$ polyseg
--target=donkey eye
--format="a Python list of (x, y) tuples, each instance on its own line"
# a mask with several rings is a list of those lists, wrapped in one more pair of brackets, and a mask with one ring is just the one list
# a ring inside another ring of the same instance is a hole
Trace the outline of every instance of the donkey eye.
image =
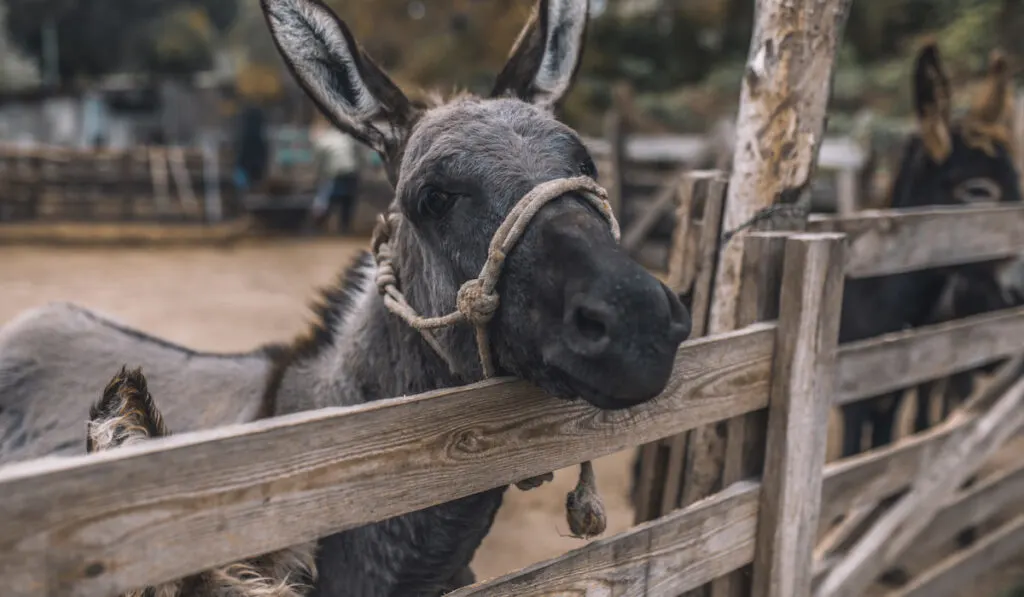
[(596, 178), (597, 174), (596, 167), (593, 161), (588, 159), (579, 164), (579, 169), (581, 174), (592, 178)]
[(449, 210), (454, 203), (457, 196), (440, 190), (434, 187), (426, 187), (421, 192), (417, 204), (417, 211), (420, 216), (426, 218), (440, 218)]

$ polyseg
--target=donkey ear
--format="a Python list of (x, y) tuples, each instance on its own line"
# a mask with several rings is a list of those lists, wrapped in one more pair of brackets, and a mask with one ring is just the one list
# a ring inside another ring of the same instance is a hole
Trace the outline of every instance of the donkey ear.
[(539, 0), (530, 18), (513, 47), (510, 58), (497, 78), (491, 97), (511, 95), (551, 110), (570, 89), (581, 60), (588, 22), (589, 0)]
[(990, 56), (987, 76), (984, 86), (974, 102), (970, 113), (972, 117), (983, 123), (990, 124), (999, 124), (1009, 112), (1009, 98), (1008, 94), (1010, 73), (1006, 58), (999, 50), (992, 52)]
[(275, 44), (297, 80), (321, 111), (337, 126), (386, 156), (393, 154), (415, 119), (416, 111), (403, 93), (357, 44), (347, 26), (319, 0), (261, 0), (262, 7)]
[(919, 51), (915, 65), (913, 84), (913, 99), (921, 136), (925, 149), (934, 162), (943, 163), (952, 151), (950, 132), (951, 94), (949, 81), (941, 63), (937, 46), (934, 42), (930, 42)]

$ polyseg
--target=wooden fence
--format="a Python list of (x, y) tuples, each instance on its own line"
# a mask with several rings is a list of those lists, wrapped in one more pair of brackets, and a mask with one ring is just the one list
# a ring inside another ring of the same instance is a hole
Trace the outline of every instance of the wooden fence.
[(0, 152), (0, 222), (103, 222), (150, 221), (173, 222), (214, 222), (237, 215), (237, 203), (224, 199), (231, 197), (231, 170), (220, 165), (227, 163), (218, 153), (189, 148), (145, 147), (113, 151), (81, 150), (57, 147), (30, 148), (2, 146)]
[[(1024, 521), (1016, 519), (992, 532), (967, 551), (948, 556), (937, 549), (964, 528), (980, 524), (1024, 498), (1024, 466), (1000, 471), (969, 490), (957, 491), (958, 485), (1024, 424), (1019, 417), (1007, 415), (1024, 402), (1020, 360), (1013, 360), (955, 416), (933, 429), (871, 452), (825, 465), (820, 517), (822, 525), (813, 568), (818, 597), (857, 596), (887, 568), (912, 562), (922, 571), (896, 595), (953, 595), (977, 575), (1024, 551)], [(812, 215), (806, 227), (810, 231), (843, 233), (848, 249), (843, 271), (846, 278), (871, 277), (1017, 256), (1024, 251), (1024, 207), (995, 205), (984, 207), (950, 207), (858, 212), (849, 216)], [(1018, 307), (840, 345), (830, 405), (838, 406), (887, 392), (911, 387), (1019, 354), (1024, 348), (1024, 308)], [(718, 471), (693, 471), (692, 438), (682, 435), (644, 446), (636, 504), (638, 521), (666, 515), (694, 502), (709, 474), (723, 488), (760, 469), (757, 459), (744, 451), (764, 421), (748, 417), (745, 425), (729, 425)], [(724, 177), (712, 171), (684, 175), (674, 197), (679, 225), (674, 236), (668, 279), (671, 288), (691, 294), (696, 331), (707, 314), (713, 271), (721, 241), (721, 212), (725, 191)], [(746, 304), (770, 302), (779, 278), (772, 264), (789, 232), (754, 232), (744, 237), (744, 275), (759, 281), (740, 290)], [(743, 595), (743, 578), (733, 577), (730, 584), (715, 583), (711, 595)], [(741, 306), (736, 319), (745, 325), (772, 312), (770, 308), (759, 316)], [(904, 542), (896, 549), (881, 549), (892, 534)], [(828, 526), (842, 515), (844, 524), (834, 528)]]
[(662, 397), (626, 412), (603, 412), (584, 404), (553, 400), (526, 382), (499, 380), (349, 408), (332, 408), (206, 431), (178, 435), (94, 455), (18, 463), (0, 470), (0, 580), (9, 596), (103, 595), (173, 578), (510, 483), (703, 425), (767, 409), (770, 422), (767, 441), (768, 475), (763, 486), (752, 479), (667, 518), (588, 545), (561, 558), (458, 591), (456, 595), (552, 595), (614, 587), (615, 594), (671, 595), (753, 562), (765, 596), (785, 596), (810, 582), (810, 562), (825, 445), (825, 389), (831, 384), (843, 249), (841, 234), (808, 234), (787, 239), (779, 319), (723, 335), (692, 341), (681, 346), (672, 378)]
[[(926, 554), (965, 526), (978, 524), (1024, 496), (1024, 466), (1002, 471), (964, 492), (937, 489), (932, 479), (948, 459), (936, 458), (970, 440), (973, 447), (952, 462), (961, 476), (1024, 423), (1011, 407), (1024, 399), (1019, 370), (1007, 369), (973, 405), (995, 403), (987, 412), (976, 409), (926, 433), (824, 467), (828, 408), (1014, 355), (1024, 332), (1024, 311), (1021, 307), (836, 347), (842, 280), (1015, 255), (1024, 249), (1024, 207), (970, 207), (868, 212), (849, 217), (814, 216), (804, 233), (757, 232), (744, 235), (744, 263), (736, 332), (700, 338), (707, 311), (695, 298), (695, 338), (680, 347), (673, 375), (662, 397), (626, 412), (601, 412), (585, 404), (553, 400), (526, 382), (498, 380), (348, 408), (332, 408), (165, 438), (94, 455), (19, 463), (0, 469), (0, 583), (11, 596), (104, 595), (170, 579), (527, 478), (720, 422), (744, 440), (728, 445), (720, 492), (692, 503), (676, 485), (664, 484), (658, 518), (618, 535), (595, 541), (558, 558), (455, 592), (454, 596), (650, 595), (672, 597), (714, 581), (717, 595), (808, 596), (817, 582), (820, 597), (860, 594), (847, 590), (881, 567)], [(675, 197), (681, 220), (670, 278), (671, 285), (707, 293), (719, 242), (723, 176), (702, 171), (684, 177)], [(947, 595), (1024, 547), (1024, 521), (1015, 518), (968, 549), (940, 562), (902, 589), (900, 595)], [(875, 548), (876, 559), (859, 557), (873, 534), (831, 531), (833, 549), (813, 549), (830, 522), (845, 514), (850, 521), (908, 522), (920, 531), (902, 552)], [(874, 512), (889, 496), (907, 490), (911, 507)], [(830, 578), (838, 587), (821, 592)]]

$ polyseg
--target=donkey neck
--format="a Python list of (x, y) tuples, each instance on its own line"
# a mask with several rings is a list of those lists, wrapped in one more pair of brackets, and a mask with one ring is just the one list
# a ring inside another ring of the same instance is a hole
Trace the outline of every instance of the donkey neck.
[[(329, 326), (316, 349), (295, 359), (284, 371), (273, 409), (277, 415), (329, 406), (355, 405), (375, 400), (464, 384), (479, 379), (480, 371), (472, 331), (467, 324), (440, 333), (460, 372), (454, 374), (415, 330), (387, 310), (374, 284), (375, 265), (367, 254), (346, 274), (347, 296), (336, 307), (345, 313), (329, 313), (322, 325)], [(313, 597), (364, 595), (368, 597), (434, 597), (458, 587), (476, 550), (488, 532), (506, 489), (500, 488), (341, 533), (319, 540), (317, 562), (319, 577)], [(455, 295), (435, 288), (441, 284), (427, 276), (414, 276), (412, 258), (403, 264), (409, 273), (404, 289), (409, 302), (423, 314), (440, 314), (447, 299), (454, 303)]]

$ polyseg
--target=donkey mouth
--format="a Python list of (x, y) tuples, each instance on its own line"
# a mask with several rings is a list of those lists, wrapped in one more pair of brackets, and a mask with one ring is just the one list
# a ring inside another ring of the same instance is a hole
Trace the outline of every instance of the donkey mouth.
[(552, 371), (559, 380), (553, 384), (557, 387), (553, 391), (545, 386), (552, 385), (539, 382), (540, 386), (550, 393), (561, 398), (571, 400), (580, 399), (599, 409), (612, 411), (628, 409), (650, 401), (659, 395), (668, 384), (668, 376), (663, 380), (647, 380), (634, 386), (632, 390), (627, 392), (619, 391), (614, 392), (600, 388), (592, 381), (586, 381), (582, 377), (557, 366), (551, 366)]

